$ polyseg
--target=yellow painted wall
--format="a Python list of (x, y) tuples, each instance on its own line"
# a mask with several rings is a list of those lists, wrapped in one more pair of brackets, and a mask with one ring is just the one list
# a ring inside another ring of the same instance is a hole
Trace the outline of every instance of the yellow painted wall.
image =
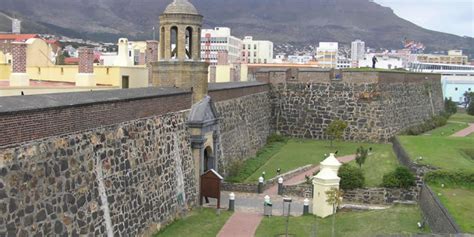
[(9, 79), (11, 72), (11, 65), (7, 64), (0, 64), (0, 80), (9, 80)]
[(248, 81), (248, 65), (246, 64), (241, 64), (241, 71), (240, 78), (241, 76), (241, 81)]
[(2, 87), (0, 90), (0, 97), (5, 96), (20, 96), (22, 91), (26, 95), (46, 94), (59, 93), (80, 92), (95, 91), (110, 90), (121, 89), (118, 87)]
[(226, 82), (230, 82), (230, 73), (231, 65), (216, 65), (216, 82), (219, 83)]
[[(129, 84), (130, 88), (148, 87), (148, 69), (144, 67), (117, 67), (95, 66), (94, 69), (94, 75), (97, 84), (102, 85), (115, 86), (122, 87), (122, 76), (129, 76)], [(28, 67), (27, 72), (31, 80), (47, 81), (68, 82), (75, 83), (78, 72), (78, 66), (74, 65), (57, 65), (59, 66), (43, 67)]]
[(1, 51), (0, 52), (0, 64), (5, 64), (6, 62), (5, 54)]
[(45, 41), (41, 39), (34, 38), (32, 39), (27, 40), (27, 67), (35, 67), (33, 66), (39, 67), (52, 66), (54, 65), (51, 59), (52, 54), (52, 50), (49, 46)]

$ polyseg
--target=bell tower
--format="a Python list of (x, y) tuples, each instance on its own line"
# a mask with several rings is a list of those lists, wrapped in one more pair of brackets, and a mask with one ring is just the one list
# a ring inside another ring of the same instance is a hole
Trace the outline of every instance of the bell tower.
[(175, 0), (168, 5), (163, 13), (160, 17), (160, 24), (159, 61), (153, 64), (152, 85), (162, 87), (176, 87), (186, 89), (191, 89), (193, 92), (193, 103), (197, 103), (207, 95), (208, 89), (208, 63), (201, 61), (201, 29), (203, 17), (188, 0)]

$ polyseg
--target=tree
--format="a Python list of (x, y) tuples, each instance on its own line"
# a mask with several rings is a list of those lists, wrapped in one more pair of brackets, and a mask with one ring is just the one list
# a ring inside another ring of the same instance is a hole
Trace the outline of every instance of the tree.
[(366, 149), (362, 146), (361, 146), (357, 149), (356, 156), (356, 162), (359, 166), (360, 169), (365, 162), (367, 158), (368, 154), (368, 149)]
[(328, 191), (326, 191), (327, 200), (325, 201), (329, 204), (332, 205), (333, 209), (332, 226), (332, 237), (336, 236), (335, 235), (335, 220), (336, 212), (337, 208), (341, 205), (343, 197), (343, 191), (339, 189), (335, 188), (332, 188)]
[(455, 102), (453, 102), (451, 98), (445, 98), (445, 110), (447, 114), (448, 112), (448, 115), (453, 115), (453, 114), (457, 113), (457, 106)]
[(474, 102), (472, 99), (467, 109), (467, 113), (470, 115), (474, 116)]
[(325, 131), (330, 140), (331, 147), (333, 147), (333, 141), (342, 139), (344, 132), (344, 131), (347, 127), (348, 126), (346, 122), (342, 121), (337, 119), (331, 122)]

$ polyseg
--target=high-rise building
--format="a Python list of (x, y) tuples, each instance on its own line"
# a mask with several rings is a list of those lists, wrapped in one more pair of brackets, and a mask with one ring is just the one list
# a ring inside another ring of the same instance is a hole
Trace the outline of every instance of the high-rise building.
[(365, 42), (364, 42), (360, 40), (355, 40), (357, 41), (353, 41), (351, 45), (351, 55), (352, 65), (353, 67), (357, 67), (359, 65), (357, 65), (359, 60), (363, 60), (365, 55)]
[(218, 62), (218, 58), (219, 52), (227, 52), (227, 63), (234, 64), (232, 63), (240, 62), (240, 58), (242, 50), (242, 40), (236, 37), (231, 35), (231, 29), (226, 27), (217, 27), (213, 29), (203, 29), (201, 32), (201, 59), (208, 62), (212, 65), (216, 65)]
[(316, 58), (318, 62), (319, 65), (324, 68), (336, 68), (337, 66), (338, 52), (338, 43), (336, 42), (320, 42), (318, 47), (317, 48), (317, 53)]
[(17, 19), (12, 19), (12, 33), (15, 34), (20, 34), (21, 32), (21, 21)]
[(265, 64), (273, 62), (273, 42), (270, 41), (254, 40), (252, 36), (246, 36), (243, 41), (242, 50), (242, 56), (241, 58), (243, 63), (254, 64)]

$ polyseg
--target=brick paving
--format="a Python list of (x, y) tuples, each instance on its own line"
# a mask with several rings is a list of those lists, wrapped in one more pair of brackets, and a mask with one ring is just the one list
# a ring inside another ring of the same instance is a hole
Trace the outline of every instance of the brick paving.
[(452, 137), (465, 137), (473, 133), (474, 133), (474, 124), (469, 124), (469, 128), (468, 126), (467, 128), (457, 132), (458, 133), (453, 134)]
[(263, 217), (261, 214), (251, 213), (235, 212), (229, 219), (220, 231), (217, 236), (220, 237), (253, 237)]

